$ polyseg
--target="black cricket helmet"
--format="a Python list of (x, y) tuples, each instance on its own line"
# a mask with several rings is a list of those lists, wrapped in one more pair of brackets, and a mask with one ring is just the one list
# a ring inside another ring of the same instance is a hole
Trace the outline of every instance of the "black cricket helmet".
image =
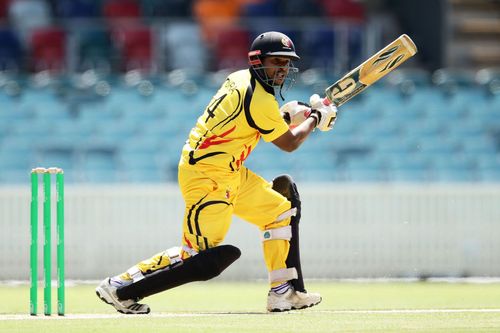
[[(280, 32), (272, 31), (262, 33), (256, 37), (251, 46), (248, 55), (249, 63), (263, 82), (267, 85), (271, 87), (280, 89), (280, 95), (282, 89), (285, 91), (291, 87), (295, 81), (295, 75), (299, 72), (297, 68), (293, 66), (292, 60), (299, 60), (300, 58), (296, 53), (294, 44), (288, 36)], [(274, 77), (268, 77), (266, 73), (266, 67), (263, 66), (263, 58), (273, 56), (290, 58), (290, 63), (286, 68), (288, 72), (286, 83), (277, 85)]]
[(253, 42), (251, 46), (250, 51), (248, 55), (250, 64), (252, 65), (252, 58), (255, 59), (255, 57), (276, 56), (290, 57), (293, 60), (299, 60), (300, 58), (296, 53), (294, 44), (290, 38), (283, 33), (274, 31), (271, 31), (260, 34)]

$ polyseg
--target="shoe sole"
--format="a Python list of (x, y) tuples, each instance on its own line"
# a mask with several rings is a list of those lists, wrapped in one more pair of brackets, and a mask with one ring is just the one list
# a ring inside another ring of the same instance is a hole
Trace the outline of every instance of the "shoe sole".
[(315, 306), (315, 305), (319, 304), (322, 300), (320, 297), (320, 300), (316, 303), (311, 304), (309, 305), (305, 305), (301, 307), (293, 307), (289, 309), (282, 309), (276, 308), (268, 310), (268, 312), (286, 312), (296, 310), (300, 310)]
[(98, 297), (100, 299), (105, 303), (114, 307), (115, 308), (117, 312), (124, 314), (140, 314), (138, 315), (145, 314), (149, 314), (150, 312), (150, 310), (149, 307), (147, 312), (136, 313), (134, 312), (127, 312), (123, 310), (119, 309), (117, 309), (116, 308), (112, 302), (110, 302), (104, 297), (100, 294), (98, 290), (96, 290), (96, 294)]

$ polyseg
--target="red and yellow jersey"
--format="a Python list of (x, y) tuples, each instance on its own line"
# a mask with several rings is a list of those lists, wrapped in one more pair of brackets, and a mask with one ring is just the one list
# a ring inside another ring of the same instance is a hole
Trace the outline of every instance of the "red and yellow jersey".
[(202, 115), (198, 119), (196, 125), (191, 131), (182, 152), (180, 165), (184, 167), (190, 166), (205, 169), (221, 169), (229, 171), (238, 171), (245, 160), (256, 146), (261, 137), (267, 142), (273, 141), (288, 130), (288, 126), (280, 115), (278, 103), (271, 88), (265, 88), (248, 69), (235, 72), (229, 75), (221, 87), (212, 99)]

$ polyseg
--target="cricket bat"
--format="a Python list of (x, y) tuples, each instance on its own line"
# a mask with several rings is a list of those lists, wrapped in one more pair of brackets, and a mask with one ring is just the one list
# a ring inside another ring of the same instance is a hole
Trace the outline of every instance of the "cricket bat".
[(360, 65), (345, 75), (332, 85), (325, 89), (326, 97), (325, 104), (333, 103), (337, 107), (343, 104), (380, 79), (418, 52), (416, 46), (409, 36), (403, 34)]

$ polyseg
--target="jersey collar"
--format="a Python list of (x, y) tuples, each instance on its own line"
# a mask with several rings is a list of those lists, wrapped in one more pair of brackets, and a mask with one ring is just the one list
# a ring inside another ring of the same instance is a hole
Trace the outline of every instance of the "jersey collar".
[(257, 74), (254, 68), (251, 67), (249, 68), (252, 78), (256, 79), (259, 83), (264, 89), (267, 92), (273, 95), (273, 96), (275, 95), (275, 91), (274, 88), (263, 82)]

